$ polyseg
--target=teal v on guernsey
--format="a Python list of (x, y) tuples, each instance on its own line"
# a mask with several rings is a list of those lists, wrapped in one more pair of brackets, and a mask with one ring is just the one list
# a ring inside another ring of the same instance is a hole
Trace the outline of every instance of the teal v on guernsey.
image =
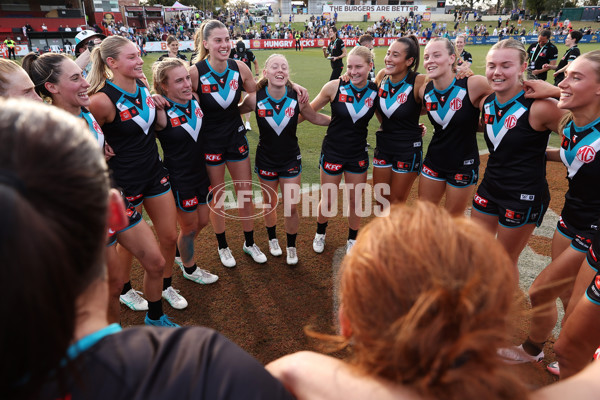
[(217, 73), (211, 66), (208, 60), (205, 60), (206, 64), (210, 70), (200, 77), (201, 86), (199, 91), (204, 94), (210, 94), (215, 101), (224, 109), (227, 109), (235, 98), (239, 87), (239, 71), (235, 71), (228, 67), (223, 73)]
[(144, 132), (147, 135), (155, 119), (156, 112), (154, 102), (147, 88), (138, 84), (135, 93), (129, 93), (107, 80), (105, 84), (112, 86), (122, 94), (115, 104), (121, 121), (126, 121), (131, 120), (137, 124)]
[(265, 88), (267, 97), (257, 102), (256, 106), (258, 117), (263, 117), (276, 134), (280, 136), (282, 132), (287, 126), (295, 114), (296, 105), (298, 104), (297, 100), (287, 96), (287, 87), (286, 89), (286, 93), (281, 99), (277, 100), (271, 97), (268, 91), (268, 88)]
[(394, 112), (403, 104), (407, 101), (414, 88), (412, 84), (407, 83), (406, 79), (409, 75), (408, 73), (400, 82), (393, 84), (390, 79), (385, 79), (379, 90), (379, 105), (381, 110), (387, 118), (391, 118)]
[(600, 117), (591, 123), (583, 127), (577, 127), (571, 120), (565, 127), (563, 131), (563, 137), (560, 154), (562, 160), (568, 170), (568, 178), (573, 178), (577, 173), (581, 167), (587, 164), (591, 164), (595, 160), (600, 149)]
[(181, 104), (167, 98), (167, 100), (173, 105), (165, 111), (173, 128), (178, 127), (182, 128), (191, 136), (193, 140), (197, 142), (202, 123), (203, 114), (197, 102), (192, 100), (188, 101), (187, 104)]
[(338, 101), (345, 104), (352, 121), (355, 122), (367, 114), (372, 108), (375, 102), (375, 99), (377, 95), (377, 91), (370, 89), (368, 83), (364, 88), (360, 89), (356, 88), (351, 82), (344, 84), (340, 83)]
[(484, 104), (484, 123), (486, 126), (486, 133), (490, 142), (493, 144), (495, 151), (508, 131), (516, 126), (520, 117), (527, 112), (528, 108), (517, 100), (525, 93), (521, 90), (518, 94), (504, 104), (499, 103), (496, 98), (491, 102)]
[(432, 118), (444, 129), (448, 126), (454, 115), (462, 106), (463, 101), (467, 93), (466, 89), (455, 84), (456, 80), (455, 78), (448, 88), (443, 91), (439, 91), (434, 88), (431, 90), (425, 93), (424, 97), (427, 110)]

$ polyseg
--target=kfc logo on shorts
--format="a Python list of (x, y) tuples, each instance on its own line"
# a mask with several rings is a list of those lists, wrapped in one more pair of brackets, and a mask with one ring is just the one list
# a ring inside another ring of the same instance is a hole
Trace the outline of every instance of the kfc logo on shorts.
[(185, 208), (192, 207), (198, 205), (198, 201), (197, 197), (193, 197), (195, 198), (184, 200), (183, 201), (183, 207), (187, 207)]
[(462, 102), (460, 99), (456, 98), (450, 102), (450, 109), (454, 111), (460, 110), (462, 106)]
[(153, 109), (155, 108), (155, 104), (152, 97), (147, 97), (146, 99), (146, 103), (149, 107)]
[(290, 107), (288, 107), (287, 109), (286, 107), (285, 113), (286, 117), (290, 117), (289, 118), (293, 117), (295, 113), (294, 112), (294, 108)]
[(438, 173), (425, 166), (423, 166), (422, 171), (425, 174), (429, 176), (436, 177), (440, 176), (439, 175)]
[(407, 101), (407, 97), (406, 93), (401, 93), (401, 94), (397, 96), (397, 103), (402, 104), (403, 104)]
[(211, 162), (218, 162), (222, 161), (222, 154), (205, 154), (205, 160)]
[(386, 161), (382, 159), (374, 158), (373, 161), (373, 165), (386, 165)]
[(144, 195), (142, 194), (137, 194), (139, 195), (131, 196), (126, 196), (127, 200), (131, 202), (136, 202), (134, 201), (139, 199)]
[(235, 90), (237, 90), (239, 85), (238, 86), (238, 82), (237, 80), (233, 80), (231, 81), (230, 81), (229, 85), (231, 90), (237, 91)]
[(482, 197), (477, 194), (475, 194), (474, 198), (474, 202), (479, 205), (483, 207), (487, 207), (488, 201), (488, 200)]
[(562, 218), (562, 217), (563, 216), (559, 217), (559, 221), (558, 222), (560, 226), (566, 229), (567, 227)]
[(337, 164), (326, 162), (324, 164), (324, 168), (325, 170), (334, 171), (338, 171), (342, 168), (342, 164)]
[(166, 176), (162, 178), (160, 182), (163, 186), (164, 185), (168, 182), (169, 178), (170, 177)]
[(365, 104), (368, 108), (372, 108), (373, 104), (373, 99), (369, 97), (365, 100)]
[(196, 108), (195, 111), (194, 111), (197, 118), (203, 118), (203, 114), (200, 108)]
[(261, 170), (259, 170), (259, 174), (263, 176), (274, 177), (278, 176), (276, 172)]
[(588, 163), (592, 162), (595, 158), (596, 152), (594, 148), (590, 146), (583, 146), (577, 151), (576, 156), (580, 161), (587, 164)]
[(507, 116), (504, 122), (504, 125), (506, 129), (511, 129), (515, 127), (517, 123), (517, 119), (514, 115), (511, 115)]

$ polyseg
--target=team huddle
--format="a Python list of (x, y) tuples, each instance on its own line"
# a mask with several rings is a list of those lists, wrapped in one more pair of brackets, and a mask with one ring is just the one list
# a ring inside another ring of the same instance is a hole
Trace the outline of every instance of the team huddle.
[[(163, 297), (175, 309), (184, 309), (188, 302), (172, 285), (172, 264), (175, 259), (185, 278), (200, 284), (213, 284), (219, 277), (195, 265), (194, 244), (201, 230), (210, 222), (217, 237), (219, 259), (226, 268), (237, 264), (226, 238), (226, 219), (223, 207), (226, 168), (238, 195), (251, 189), (252, 172), (243, 114), (255, 112), (259, 133), (254, 170), (273, 209), (278, 204), (276, 194), (280, 189), (285, 208), (286, 263), (298, 264), (296, 245), (300, 216), (291, 196), (301, 183), (302, 159), (296, 131), (302, 121), (328, 127), (319, 156), (321, 191), (313, 251), (324, 252), (328, 216), (343, 177), (350, 189), (346, 254), (352, 254), (361, 220), (356, 204), (362, 193), (356, 187), (367, 182), (369, 163), (367, 137), (369, 121), (375, 116), (380, 121), (373, 161), (373, 184), (387, 184), (386, 203), (405, 203), (418, 176), (418, 199), (438, 206), (445, 195), (445, 208), (452, 217), (462, 216), (470, 204), (472, 223), (495, 237), (507, 253), (513, 267), (508, 275), (518, 276), (517, 261), (535, 227), (540, 225), (549, 206), (550, 196), (546, 176), (546, 161), (562, 162), (567, 169), (568, 191), (552, 243), (552, 260), (528, 290), (534, 310), (530, 335), (520, 347), (499, 349), (499, 353), (509, 364), (543, 360), (543, 348), (557, 320), (555, 308), (550, 313), (540, 306), (561, 298), (566, 310), (562, 333), (554, 347), (559, 361), (548, 368), (566, 378), (584, 369), (600, 341), (600, 262), (598, 258), (600, 213), (600, 161), (596, 155), (600, 149), (600, 50), (586, 53), (559, 69), (565, 75), (556, 87), (541, 81), (523, 81), (528, 55), (522, 43), (513, 39), (501, 40), (487, 52), (485, 76), (474, 75), (449, 39), (435, 38), (428, 42), (421, 57), (416, 36), (401, 37), (390, 45), (385, 57), (385, 66), (372, 81), (373, 55), (366, 46), (357, 46), (348, 53), (346, 74), (326, 83), (311, 103), (305, 89), (289, 79), (289, 65), (284, 55), (274, 54), (267, 59), (258, 83), (243, 60), (230, 59), (231, 44), (228, 30), (220, 21), (206, 20), (198, 30), (191, 66), (174, 50), (153, 65), (153, 88), (147, 83), (137, 45), (121, 36), (109, 36), (91, 51), (91, 67), (85, 78), (76, 62), (61, 54), (27, 55), (22, 64), (27, 75), (15, 64), (3, 64), (0, 72), (20, 86), (14, 96), (51, 99), (51, 104), (83, 120), (108, 164), (112, 186), (120, 193), (114, 201), (125, 206), (127, 223), (110, 231), (104, 251), (108, 269), (108, 321), (119, 321), (119, 301), (134, 310), (147, 310), (146, 325), (180, 327), (163, 312)], [(254, 240), (253, 202), (243, 201), (238, 209), (245, 240), (242, 249), (258, 264), (268, 260)], [(264, 215), (270, 255), (284, 255), (276, 234), (276, 211)], [(131, 263), (134, 255), (144, 268), (144, 298), (130, 284)], [(479, 153), (476, 136), (481, 129), (490, 154), (479, 187)], [(418, 121), (426, 113), (435, 131), (423, 156), (424, 127)], [(547, 148), (550, 132), (561, 134), (560, 149)], [(152, 222), (157, 237), (142, 216), (142, 205)], [(319, 112), (329, 103), (331, 116)], [(427, 73), (416, 72), (422, 62)], [(164, 151), (161, 160), (156, 138)]]

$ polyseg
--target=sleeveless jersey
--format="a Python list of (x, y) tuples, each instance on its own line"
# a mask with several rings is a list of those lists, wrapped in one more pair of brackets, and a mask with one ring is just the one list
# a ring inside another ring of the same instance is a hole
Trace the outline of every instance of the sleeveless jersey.
[(91, 113), (86, 108), (82, 107), (80, 112), (79, 117), (84, 119), (86, 122), (90, 131), (95, 139), (97, 140), (98, 144), (101, 149), (104, 147), (104, 140), (105, 142), (104, 134), (101, 128)]
[(561, 159), (567, 168), (567, 177), (570, 187), (565, 195), (565, 203), (562, 214), (567, 221), (586, 225), (595, 224), (600, 218), (600, 155), (600, 117), (591, 123), (583, 127), (577, 127), (571, 120), (564, 129), (560, 152)]
[(322, 152), (327, 153), (333, 159), (340, 160), (355, 160), (364, 157), (367, 144), (368, 124), (375, 112), (375, 102), (377, 94), (377, 88), (375, 83), (368, 81), (367, 85), (361, 89), (356, 88), (351, 82), (345, 83), (341, 80), (334, 100), (331, 103), (331, 121), (328, 127), (326, 136), (323, 141)]
[(256, 157), (261, 159), (266, 167), (281, 167), (299, 158), (300, 154), (296, 132), (300, 108), (295, 91), (286, 89), (286, 95), (278, 100), (273, 99), (269, 94), (267, 86), (256, 93), (256, 107), (255, 111), (260, 134)]
[(479, 189), (497, 200), (502, 201), (504, 206), (521, 206), (525, 204), (538, 205), (548, 196), (548, 185), (546, 179), (546, 161), (545, 152), (551, 130), (537, 131), (532, 128), (529, 122), (530, 110), (534, 100), (524, 98), (524, 92), (520, 91), (517, 95), (504, 104), (499, 103), (495, 93), (488, 96), (484, 102), (484, 109), (483, 122), (485, 127), (484, 136), (490, 153), (485, 173)]
[(168, 105), (165, 109), (167, 117), (167, 124), (164, 130), (156, 132), (164, 152), (164, 163), (169, 172), (171, 182), (176, 190), (182, 190), (196, 187), (207, 178), (204, 154), (200, 138), (200, 132), (203, 122), (203, 113), (197, 101), (193, 99), (184, 104), (177, 103), (167, 98)]
[(377, 132), (377, 147), (388, 152), (394, 153), (405, 149), (407, 144), (412, 147), (412, 143), (421, 141), (421, 129), (418, 127), (421, 108), (421, 104), (417, 103), (414, 96), (414, 87), (415, 79), (418, 73), (409, 71), (403, 80), (395, 84), (386, 78), (381, 84), (378, 91), (377, 103), (377, 108), (382, 119), (380, 128)]
[(231, 136), (239, 132), (245, 133), (245, 129), (240, 115), (238, 106), (243, 88), (243, 82), (237, 64), (234, 60), (227, 59), (228, 68), (222, 73), (214, 72), (207, 59), (196, 64), (199, 74), (198, 90), (197, 90), (204, 113), (203, 123), (205, 128), (203, 132), (203, 140), (209, 149), (225, 148), (229, 143)]
[(435, 89), (432, 81), (426, 84), (424, 100), (429, 118), (434, 128), (434, 133), (427, 152), (426, 161), (434, 170), (451, 173), (456, 170), (465, 166), (472, 165), (475, 169), (479, 164), (479, 159), (476, 136), (479, 117), (479, 108), (472, 104), (469, 97), (467, 84), (468, 78), (457, 80), (455, 79), (449, 87), (442, 91)]
[(154, 102), (147, 88), (138, 79), (136, 93), (129, 93), (107, 80), (105, 86), (99, 91), (106, 94), (115, 106), (116, 110), (115, 119), (111, 122), (106, 123), (103, 128), (106, 141), (113, 149), (116, 155), (109, 160), (109, 167), (113, 170), (115, 179), (119, 186), (126, 186), (130, 184), (138, 184), (147, 180), (148, 172), (153, 170), (160, 162), (154, 130), (154, 125), (156, 114)]

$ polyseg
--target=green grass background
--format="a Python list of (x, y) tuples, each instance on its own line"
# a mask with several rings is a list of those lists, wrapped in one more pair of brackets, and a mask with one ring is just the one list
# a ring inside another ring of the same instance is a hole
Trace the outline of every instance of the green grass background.
[[(267, 50), (254, 50), (261, 70), (267, 57), (274, 53), (283, 54), (288, 60), (291, 70), (291, 79), (307, 89), (311, 100), (315, 98), (324, 84), (328, 81), (331, 71), (329, 61), (325, 59), (320, 48), (308, 48), (301, 52), (297, 52), (293, 49)], [(319, 183), (319, 169), (318, 164), (322, 140), (326, 131), (326, 127), (315, 126), (305, 121), (298, 126), (297, 134), (302, 155), (302, 162), (303, 166), (302, 179), (303, 183)], [(483, 75), (485, 68), (485, 57), (490, 46), (478, 45), (468, 46), (467, 50), (473, 55), (473, 63), (472, 68), (475, 73)], [(248, 132), (247, 136), (250, 147), (251, 161), (254, 166), (254, 156), (258, 140), (258, 132), (254, 113), (251, 118), (252, 130)], [(368, 141), (370, 145), (369, 152), (371, 162), (376, 142), (375, 133), (378, 127), (378, 120), (374, 117), (371, 121), (369, 127)], [(144, 71), (151, 82), (152, 80), (151, 66), (161, 53), (152, 53), (145, 57)], [(387, 48), (378, 46), (375, 50), (375, 65), (377, 70), (382, 68), (385, 55)], [(433, 129), (427, 116), (422, 116), (420, 121), (427, 126), (428, 132), (424, 139), (424, 152), (431, 139)], [(597, 49), (599, 44), (581, 44), (580, 48), (582, 53)], [(478, 134), (479, 150), (487, 149), (482, 134)], [(563, 43), (556, 43), (561, 58), (567, 48)], [(550, 140), (550, 145), (558, 146), (558, 135), (553, 133)], [(328, 105), (321, 111), (329, 115), (331, 113)], [(548, 73), (548, 81), (553, 82), (552, 73)], [(421, 64), (419, 71), (424, 72)], [(303, 24), (295, 24), (300, 28)], [(578, 22), (582, 27), (585, 23)], [(257, 179), (254, 173), (252, 178)], [(371, 165), (369, 173), (373, 170)], [(526, 28), (531, 29), (527, 24)], [(421, 56), (423, 51), (421, 46)]]

